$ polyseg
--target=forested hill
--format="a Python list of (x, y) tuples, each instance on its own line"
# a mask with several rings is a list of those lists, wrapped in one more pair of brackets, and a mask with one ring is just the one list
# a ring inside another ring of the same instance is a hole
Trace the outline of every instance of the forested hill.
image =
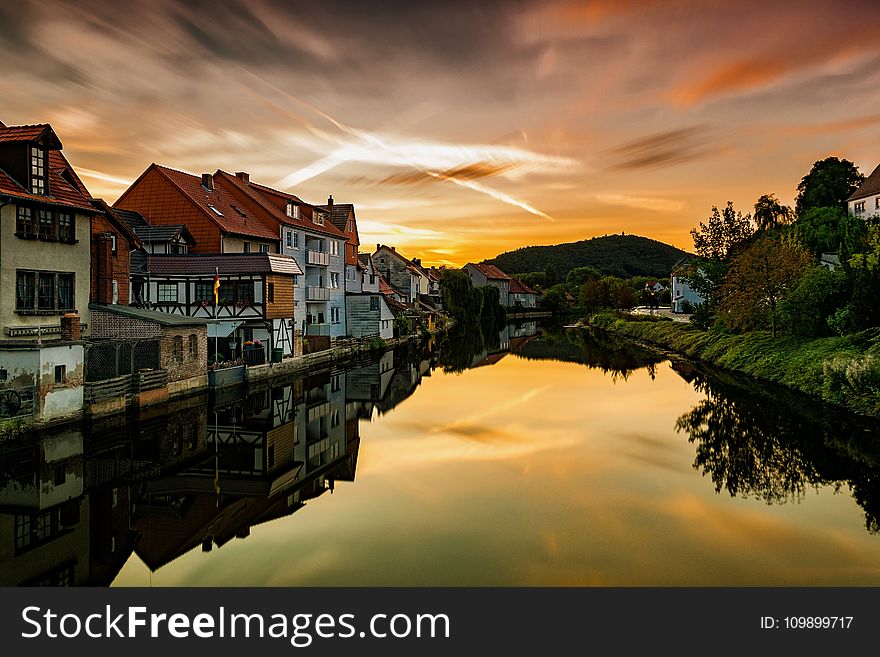
[(550, 265), (562, 279), (572, 268), (592, 266), (602, 274), (621, 277), (638, 276), (667, 277), (672, 267), (688, 253), (662, 242), (639, 236), (615, 234), (576, 242), (549, 246), (531, 246), (503, 253), (485, 262), (495, 265), (508, 274), (524, 274), (530, 272), (544, 272)]

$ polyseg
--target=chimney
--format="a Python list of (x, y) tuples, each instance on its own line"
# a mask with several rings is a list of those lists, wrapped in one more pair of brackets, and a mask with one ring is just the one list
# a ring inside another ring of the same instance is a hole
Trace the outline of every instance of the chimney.
[(214, 190), (214, 183), (212, 174), (208, 173), (202, 173), (202, 186), (206, 191), (213, 192)]
[(376, 248), (377, 252), (382, 246), (382, 244), (381, 243), (377, 243)]
[(61, 339), (65, 341), (79, 341), (81, 338), (80, 316), (75, 312), (69, 312), (61, 317)]
[(415, 258), (414, 257), (413, 262), (417, 267), (421, 267), (421, 259), (419, 258)]
[(328, 205), (330, 211), (332, 212), (333, 208), (334, 201), (332, 196), (331, 194), (328, 198), (327, 206)]
[(96, 268), (95, 294), (94, 299), (97, 303), (104, 304), (112, 304), (113, 270), (112, 238), (109, 233), (104, 233), (97, 236), (95, 270)]
[(235, 175), (238, 179), (245, 183), (249, 183), (249, 174), (246, 172), (236, 172)]

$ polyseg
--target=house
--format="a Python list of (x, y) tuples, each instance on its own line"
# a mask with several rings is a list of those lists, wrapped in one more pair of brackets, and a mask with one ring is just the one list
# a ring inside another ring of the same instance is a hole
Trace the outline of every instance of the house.
[(511, 277), (509, 284), (509, 292), (507, 305), (511, 308), (518, 308), (533, 309), (537, 307), (537, 292), (517, 278)]
[(849, 214), (865, 219), (872, 217), (880, 216), (880, 164), (874, 170), (847, 200)]
[(331, 223), (345, 235), (347, 241), (344, 247), (345, 277), (345, 292), (358, 292), (362, 291), (358, 284), (358, 250), (360, 245), (358, 232), (356, 215), (354, 205), (349, 203), (335, 203), (333, 197), (329, 195), (327, 205), (317, 206), (322, 210), (326, 211)]
[(298, 334), (333, 339), (347, 335), (345, 306), (346, 234), (334, 225), (327, 211), (305, 202), (295, 195), (252, 182), (247, 172), (237, 172), (234, 176), (224, 173), (222, 178), (242, 196), (280, 223), (280, 253), (294, 258), (303, 272), (303, 280), (297, 282), (294, 301), (296, 322), (295, 329)]
[(121, 215), (101, 199), (95, 199), (94, 204), (99, 213), (93, 216), (91, 224), (91, 266), (90, 301), (99, 304), (128, 304), (130, 300), (131, 261), (131, 252), (142, 248), (141, 241)]
[[(234, 254), (194, 254), (178, 255), (150, 254), (145, 257), (142, 270), (136, 273), (145, 280), (143, 291), (144, 306), (167, 313), (213, 320), (208, 328), (209, 356), (219, 352), (225, 359), (241, 356), (244, 343), (259, 341), (268, 346), (267, 357), (274, 348), (280, 348), (285, 356), (295, 354), (293, 330), (295, 279), (303, 274), (293, 257), (276, 254), (254, 252)], [(219, 280), (216, 306), (214, 292), (215, 275)]]
[(690, 287), (689, 282), (689, 276), (693, 274), (695, 266), (689, 258), (683, 258), (673, 267), (670, 278), (671, 280), (670, 292), (671, 302), (671, 311), (674, 313), (681, 313), (692, 312), (694, 307), (705, 302), (704, 297)]
[(487, 285), (491, 285), (499, 289), (500, 295), (500, 301), (503, 305), (509, 298), (511, 278), (496, 266), (484, 263), (469, 263), (462, 269), (471, 279), (474, 285), (478, 287), (483, 287)]
[(151, 224), (138, 212), (114, 207), (114, 212), (121, 218), (141, 242), (143, 250), (147, 253), (168, 254), (185, 254), (192, 250), (196, 244), (195, 239), (184, 224), (165, 224), (155, 225)]
[(90, 294), (90, 229), (92, 217), (97, 213), (89, 193), (62, 153), (62, 143), (49, 124), (10, 126), (0, 125), (0, 290), (0, 324), (3, 338), (29, 338), (57, 336), (61, 329), (59, 319), (65, 313), (78, 311), (83, 334), (88, 334), (88, 301)]
[(667, 289), (663, 284), (658, 281), (648, 280), (645, 285), (645, 291), (650, 292), (657, 294), (663, 292)]
[(403, 293), (405, 297), (405, 304), (414, 305), (423, 286), (427, 294), (427, 276), (421, 272), (419, 267), (396, 251), (396, 247), (377, 244), (377, 248), (372, 257), (375, 268), (385, 279), (389, 285)]
[(392, 339), (394, 334), (394, 309), (380, 289), (380, 277), (376, 272), (370, 254), (358, 254), (358, 266), (355, 270), (356, 280), (361, 291), (348, 293), (346, 299), (346, 320), (349, 332), (353, 337), (362, 338), (378, 336), (384, 339)]
[(62, 153), (62, 142), (49, 124), (10, 126), (0, 123), (0, 422), (13, 417), (56, 422), (82, 412), (84, 356), (82, 335), (88, 333), (90, 321), (89, 309), (91, 256), (90, 234), (92, 217), (98, 212), (92, 204), (92, 197)]
[(186, 225), (196, 242), (192, 249), (193, 253), (238, 253), (255, 251), (277, 253), (279, 249), (279, 222), (273, 217), (268, 217), (251, 203), (246, 202), (235, 194), (228, 177), (219, 172), (198, 176), (152, 163), (141, 175), (117, 200), (113, 207), (139, 212), (151, 225)]
[(121, 341), (135, 341), (142, 346), (154, 341), (155, 348), (145, 350), (155, 359), (154, 363), (139, 363), (130, 369), (131, 376), (136, 377), (139, 370), (149, 365), (151, 369), (161, 370), (165, 375), (147, 387), (140, 382), (137, 387), (142, 396), (134, 401), (141, 406), (208, 386), (207, 365), (210, 346), (208, 340), (208, 326), (212, 321), (206, 318), (163, 312), (119, 304), (92, 304), (93, 338), (111, 340), (106, 343), (98, 342), (89, 346), (90, 352), (107, 348), (113, 353), (118, 353), (117, 344)]

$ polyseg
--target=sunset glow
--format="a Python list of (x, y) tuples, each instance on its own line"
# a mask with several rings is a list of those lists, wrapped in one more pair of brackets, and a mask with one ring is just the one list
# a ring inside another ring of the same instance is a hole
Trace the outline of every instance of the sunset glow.
[(191, 172), (248, 171), (254, 181), (286, 189), (312, 203), (353, 202), (357, 208), (362, 249), (384, 241), (429, 264), (463, 264), (525, 245), (558, 243), (625, 231), (691, 249), (689, 230), (727, 200), (748, 211), (761, 194), (772, 193), (792, 205), (798, 183), (815, 161), (833, 154), (852, 160), (867, 174), (880, 162), (880, 41), (876, 38), (880, 4), (871, 1), (819, 2), (728, 0), (559, 1), (410, 3), (296, 2), (63, 2), (48, 0), (0, 5), (0, 51), (5, 73), (0, 79), (0, 120), (8, 124), (51, 122), (91, 193), (112, 202), (152, 162)]

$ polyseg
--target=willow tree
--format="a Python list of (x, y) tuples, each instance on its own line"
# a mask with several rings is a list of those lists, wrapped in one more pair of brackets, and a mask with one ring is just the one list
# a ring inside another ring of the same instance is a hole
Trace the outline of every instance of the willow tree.
[(721, 286), (720, 315), (730, 327), (745, 330), (766, 328), (768, 324), (773, 336), (777, 335), (780, 302), (793, 290), (812, 263), (810, 253), (794, 240), (778, 241), (764, 234), (732, 259)]
[(765, 194), (760, 197), (755, 204), (753, 218), (758, 229), (762, 231), (770, 229), (779, 226), (789, 224), (794, 220), (794, 211), (788, 206), (783, 205), (774, 194)]

